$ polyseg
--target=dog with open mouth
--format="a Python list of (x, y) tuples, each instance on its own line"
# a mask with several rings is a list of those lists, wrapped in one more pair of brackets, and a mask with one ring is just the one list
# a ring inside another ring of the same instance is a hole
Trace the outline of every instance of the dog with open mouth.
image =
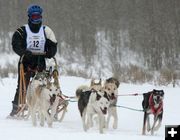
[(107, 125), (105, 126), (109, 127), (109, 123), (112, 116), (113, 119), (113, 128), (116, 129), (117, 129), (118, 125), (118, 118), (116, 106), (118, 98), (118, 88), (120, 83), (119, 82), (116, 78), (112, 77), (107, 79), (106, 80), (104, 84), (103, 89), (107, 94), (110, 100), (110, 108), (109, 106), (108, 110)]
[[(48, 127), (52, 127), (52, 125), (54, 117), (59, 102), (60, 96), (59, 98), (60, 92), (60, 91), (56, 85), (47, 81), (46, 77), (45, 76), (43, 80), (42, 77), (37, 74), (35, 78), (33, 78), (28, 87), (27, 92), (27, 97), (26, 95), (27, 100), (27, 104), (29, 109), (28, 116), (31, 115), (32, 122), (33, 126), (36, 126), (37, 124), (37, 112), (40, 117), (40, 125), (43, 126), (46, 119), (47, 121)], [(49, 110), (51, 110), (51, 113), (49, 113)]]
[[(153, 89), (154, 90), (147, 93), (144, 93), (143, 96), (142, 106), (144, 110), (144, 114), (143, 127), (142, 134), (145, 135), (146, 133), (146, 129), (148, 132), (151, 131), (151, 135), (154, 135), (154, 131), (156, 131), (160, 128), (162, 120), (163, 114), (163, 106), (164, 92), (163, 90), (159, 90)], [(150, 115), (152, 114), (154, 116), (152, 128), (150, 125)]]
[(106, 124), (105, 123), (105, 115), (106, 115), (110, 104), (109, 99), (106, 93), (102, 91), (90, 90), (86, 90), (88, 91), (82, 91), (80, 94), (78, 101), (78, 108), (82, 119), (83, 127), (84, 131), (86, 131), (91, 127), (93, 126), (92, 118), (95, 114), (96, 115), (98, 116), (99, 124), (99, 131), (100, 133), (104, 133), (103, 129)]

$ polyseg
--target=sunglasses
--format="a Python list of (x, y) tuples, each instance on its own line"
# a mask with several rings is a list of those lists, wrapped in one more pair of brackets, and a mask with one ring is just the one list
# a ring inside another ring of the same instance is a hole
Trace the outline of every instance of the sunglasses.
[(33, 20), (37, 20), (42, 18), (42, 15), (38, 14), (32, 14), (30, 18)]

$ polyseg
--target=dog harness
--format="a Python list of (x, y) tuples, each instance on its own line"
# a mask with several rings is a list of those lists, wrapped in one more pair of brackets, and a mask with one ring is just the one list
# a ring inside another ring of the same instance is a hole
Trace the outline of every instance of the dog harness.
[(151, 112), (155, 115), (157, 115), (162, 111), (163, 107), (163, 102), (161, 99), (161, 103), (160, 101), (158, 108), (155, 108), (155, 105), (153, 99), (153, 94), (151, 94), (149, 99), (149, 103)]
[(27, 35), (26, 41), (27, 45), (27, 49), (31, 51), (31, 52), (38, 53), (43, 53), (45, 49), (45, 40), (46, 42), (43, 26), (41, 26), (39, 32), (37, 33), (33, 33), (30, 29), (28, 24), (26, 24), (25, 27)]

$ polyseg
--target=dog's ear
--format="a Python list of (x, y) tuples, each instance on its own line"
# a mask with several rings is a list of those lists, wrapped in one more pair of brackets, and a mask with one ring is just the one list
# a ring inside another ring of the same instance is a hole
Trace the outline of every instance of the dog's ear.
[(35, 81), (36, 80), (40, 77), (38, 77), (38, 72), (36, 70), (34, 77)]
[(48, 90), (50, 88), (52, 83), (48, 82), (47, 85)]
[(102, 85), (102, 81), (100, 77), (99, 84), (100, 85)]
[(159, 90), (154, 89), (153, 88), (153, 92), (155, 93)]
[(104, 92), (104, 96), (109, 102), (109, 98), (107, 92)]
[(160, 93), (163, 97), (164, 95), (164, 91), (162, 90), (160, 90)]
[(146, 93), (143, 93), (143, 97), (147, 96), (146, 95)]
[(143, 93), (143, 98), (146, 98), (147, 97), (147, 93)]
[(96, 91), (96, 96), (97, 94), (96, 98), (97, 102), (99, 99), (100, 101), (101, 95), (99, 95)]
[(160, 92), (158, 90), (154, 89), (153, 90), (151, 93), (154, 95), (158, 94)]
[(91, 90), (92, 92), (96, 92), (96, 91), (92, 86)]
[(94, 77), (91, 81), (90, 87), (91, 86), (95, 85), (94, 84)]
[(120, 82), (116, 79), (115, 78), (115, 83), (117, 87), (118, 88), (119, 88)]

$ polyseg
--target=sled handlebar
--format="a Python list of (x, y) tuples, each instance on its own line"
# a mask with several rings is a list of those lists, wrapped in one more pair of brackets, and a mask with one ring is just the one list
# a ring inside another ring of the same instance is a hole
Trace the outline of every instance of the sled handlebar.
[(46, 55), (46, 52), (40, 53), (34, 53), (33, 51), (32, 55)]
[[(46, 55), (46, 52), (40, 53), (38, 53), (32, 52), (32, 55), (37, 56), (38, 55), (42, 56)], [(21, 64), (22, 62), (22, 61), (25, 55), (23, 54), (20, 60)]]
[[(34, 53), (33, 51), (32, 55), (38, 56), (37, 55), (43, 56), (46, 55), (46, 52), (40, 53)], [(57, 61), (55, 57), (51, 57), (54, 59), (56, 68), (57, 68)], [(25, 55), (23, 54), (20, 60), (20, 62), (21, 64)]]

